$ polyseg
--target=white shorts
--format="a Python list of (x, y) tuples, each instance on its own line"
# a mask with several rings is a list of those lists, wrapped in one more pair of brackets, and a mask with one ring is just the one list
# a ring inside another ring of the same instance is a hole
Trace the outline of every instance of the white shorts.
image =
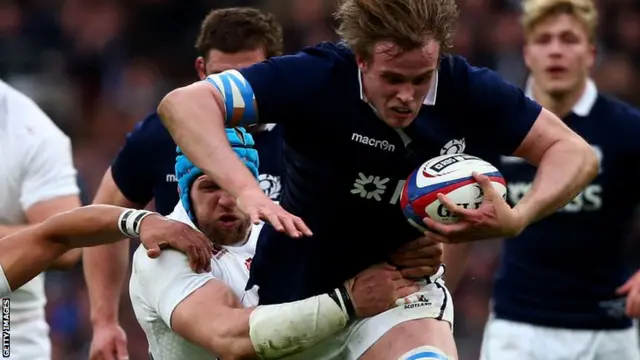
[(640, 346), (638, 340), (638, 331), (636, 326), (629, 329), (619, 330), (579, 330), (545, 327), (499, 319), (491, 317), (485, 328), (480, 360), (487, 360), (613, 360), (640, 360)]
[(411, 320), (429, 318), (447, 321), (453, 330), (453, 304), (451, 296), (442, 279), (444, 272), (444, 266), (440, 271), (429, 280), (422, 283), (420, 291), (413, 295), (424, 297), (419, 301), (406, 305), (396, 307), (370, 318), (357, 321), (352, 324), (332, 338), (327, 339), (313, 347), (301, 353), (285, 358), (289, 360), (305, 360), (309, 359), (320, 360), (354, 360), (359, 358), (379, 339), (395, 326)]

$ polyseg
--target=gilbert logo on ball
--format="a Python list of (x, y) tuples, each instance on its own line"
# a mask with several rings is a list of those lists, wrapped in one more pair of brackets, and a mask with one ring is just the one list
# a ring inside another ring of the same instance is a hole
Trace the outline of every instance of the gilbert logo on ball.
[(442, 223), (454, 223), (459, 219), (450, 213), (446, 207), (438, 200), (437, 194), (441, 193), (446, 196), (459, 206), (469, 209), (478, 208), (485, 198), (481, 187), (472, 176), (473, 171), (485, 175), (490, 179), (494, 188), (502, 197), (506, 197), (506, 187), (504, 178), (498, 170), (491, 164), (477, 157), (465, 154), (450, 154), (437, 157), (427, 161), (410, 174), (403, 188), (400, 201), (403, 212), (409, 223), (421, 231), (427, 230), (422, 219), (428, 217)]

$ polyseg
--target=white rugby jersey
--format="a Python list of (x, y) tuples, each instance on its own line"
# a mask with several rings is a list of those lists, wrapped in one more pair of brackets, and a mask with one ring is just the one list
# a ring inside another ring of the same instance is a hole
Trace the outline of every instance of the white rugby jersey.
[[(25, 212), (34, 204), (62, 196), (75, 195), (79, 193), (76, 177), (76, 170), (73, 164), (70, 140), (32, 100), (4, 82), (0, 81), (0, 181), (0, 225), (18, 225), (27, 223)], [(8, 296), (11, 300), (11, 360), (47, 360), (51, 358), (49, 336), (49, 328), (45, 320), (44, 308), (46, 301), (44, 286), (44, 275), (41, 274)]]
[[(188, 341), (172, 331), (170, 322), (172, 313), (179, 303), (210, 280), (216, 279), (224, 283), (233, 290), (244, 307), (252, 307), (258, 304), (257, 290), (244, 291), (248, 279), (251, 261), (255, 253), (255, 247), (262, 224), (254, 225), (247, 242), (241, 246), (226, 246), (214, 255), (211, 261), (212, 273), (196, 274), (190, 267), (186, 255), (175, 250), (165, 250), (157, 259), (149, 259), (142, 244), (134, 253), (130, 283), (130, 295), (133, 308), (137, 319), (145, 333), (149, 344), (149, 348), (154, 360), (211, 360), (214, 355)], [(195, 228), (179, 202), (174, 210), (168, 217), (185, 223)]]

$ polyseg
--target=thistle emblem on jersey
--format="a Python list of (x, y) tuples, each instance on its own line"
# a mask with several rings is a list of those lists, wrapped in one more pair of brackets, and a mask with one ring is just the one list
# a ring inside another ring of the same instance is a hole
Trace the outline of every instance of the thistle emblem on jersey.
[(354, 187), (351, 191), (352, 194), (358, 195), (362, 198), (370, 199), (372, 198), (378, 201), (382, 200), (381, 196), (383, 195), (386, 189), (389, 178), (382, 179), (378, 176), (367, 176), (362, 173), (359, 173), (359, 178), (355, 180), (353, 185)]
[(280, 177), (274, 176), (270, 174), (260, 174), (258, 179), (260, 187), (268, 197), (272, 200), (278, 200), (280, 196), (281, 192), (281, 184)]
[(440, 155), (460, 154), (464, 152), (466, 146), (465, 139), (466, 138), (461, 138), (463, 139), (455, 139), (451, 140), (444, 145), (440, 151)]

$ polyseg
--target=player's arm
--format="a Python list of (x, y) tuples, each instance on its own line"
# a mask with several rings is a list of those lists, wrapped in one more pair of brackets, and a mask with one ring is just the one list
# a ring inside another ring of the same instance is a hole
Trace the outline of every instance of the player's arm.
[(578, 195), (598, 173), (598, 161), (596, 155), (586, 141), (570, 129), (556, 115), (543, 108), (531, 129), (513, 155), (526, 159), (530, 163), (537, 166), (537, 171), (531, 188), (515, 207), (523, 217), (525, 226), (542, 218), (556, 211)]
[(595, 154), (587, 143), (578, 135), (569, 128), (555, 115), (530, 99), (519, 89), (503, 80), (494, 72), (484, 69), (472, 69), (469, 74), (471, 92), (470, 99), (478, 108), (483, 109), (486, 118), (485, 129), (480, 130), (486, 141), (495, 141), (496, 148), (504, 155), (513, 155), (523, 158), (536, 167), (537, 171), (531, 189), (514, 208), (521, 222), (518, 230), (554, 212), (570, 201), (598, 174), (598, 162)]
[[(149, 124), (153, 115), (138, 123), (128, 136), (124, 145), (113, 162), (104, 175), (93, 202), (95, 204), (104, 204), (139, 209), (144, 208), (153, 197), (150, 177), (148, 153), (153, 150), (152, 141), (148, 134)], [(128, 273), (130, 250), (130, 243), (129, 239), (109, 244), (83, 249), (84, 273), (87, 285), (90, 305), (91, 321), (94, 326), (104, 329), (110, 324), (117, 324), (121, 291)]]
[[(308, 348), (345, 327), (349, 318), (346, 311), (327, 294), (291, 303), (262, 306), (255, 308), (242, 308), (236, 296), (229, 287), (218, 280), (212, 279), (177, 306), (171, 317), (171, 325), (173, 330), (185, 338), (205, 348), (224, 359), (275, 359)], [(391, 305), (391, 300), (385, 309)]]
[[(28, 145), (24, 154), (24, 176), (20, 191), (20, 202), (26, 217), (28, 224), (22, 225), (0, 227), (0, 238), (42, 222), (55, 214), (73, 209), (81, 206), (77, 181), (77, 173), (72, 160), (71, 144), (69, 138), (57, 130), (48, 132), (44, 130), (36, 129), (34, 136), (36, 140)], [(77, 264), (81, 255), (81, 249), (74, 249), (65, 254), (61, 254), (60, 258), (50, 264), (53, 268), (67, 269)]]
[[(226, 140), (224, 127), (247, 126), (257, 123), (276, 123), (286, 121), (292, 114), (301, 113), (313, 106), (310, 102), (317, 87), (323, 87), (328, 77), (326, 64), (317, 64), (318, 60), (304, 54), (294, 56), (278, 57), (240, 71), (232, 70), (210, 76), (203, 81), (172, 91), (161, 102), (158, 108), (159, 115), (176, 142), (185, 154), (191, 160), (218, 184), (243, 203), (250, 206), (259, 204), (274, 211), (281, 211), (283, 224), (279, 220), (277, 215), (266, 218), (278, 231), (286, 231), (292, 236), (298, 236), (299, 230), (307, 234), (312, 234), (299, 219), (292, 218), (266, 197), (254, 178), (234, 153)], [(257, 223), (257, 214), (251, 209), (242, 209), (248, 212), (253, 221)]]
[[(398, 300), (418, 291), (418, 286), (410, 280), (404, 279), (399, 271), (388, 265), (378, 265), (365, 270), (349, 281), (342, 287), (328, 293), (289, 303), (261, 306), (256, 308), (242, 309), (237, 299), (229, 288), (216, 280), (211, 280), (177, 307), (171, 318), (173, 329), (180, 334), (226, 359), (278, 359), (307, 349), (343, 329), (350, 320), (372, 316), (389, 309)], [(217, 303), (207, 305), (211, 299), (216, 299)], [(370, 288), (376, 288), (376, 294), (372, 295)], [(197, 312), (198, 307), (203, 308), (204, 312)]]
[[(365, 270), (343, 288), (333, 292), (290, 303), (262, 306), (255, 308), (243, 308), (233, 291), (225, 284), (210, 274), (194, 274), (184, 264), (184, 256), (174, 251), (165, 251), (159, 258), (152, 261), (144, 256), (134, 255), (134, 277), (132, 283), (142, 287), (139, 293), (143, 294), (145, 302), (152, 305), (155, 311), (170, 328), (179, 335), (224, 359), (276, 359), (310, 347), (327, 337), (344, 328), (350, 318), (372, 316), (389, 308), (398, 299), (409, 295), (418, 290), (417, 284), (403, 278), (400, 272), (388, 265), (381, 265)], [(371, 296), (371, 287), (378, 289), (375, 296)]]
[(175, 234), (162, 235), (174, 229), (177, 222), (145, 210), (128, 209), (106, 205), (89, 205), (55, 215), (41, 223), (0, 239), (0, 296), (20, 287), (51, 265), (56, 258), (71, 249), (101, 245), (121, 240), (123, 236), (138, 237), (147, 234), (142, 241), (148, 257), (152, 258), (159, 257), (161, 246), (168, 246), (188, 254), (191, 262), (193, 255), (190, 250), (201, 252), (202, 258), (209, 260), (213, 254), (210, 241), (201, 233), (184, 224), (179, 232), (180, 236), (170, 236)]
[[(122, 239), (123, 234), (119, 227), (120, 217), (125, 212), (130, 210), (117, 207), (102, 205), (90, 205), (54, 215), (43, 222), (8, 236), (0, 240), (0, 267), (3, 271), (9, 289), (1, 289), (3, 293), (9, 290), (18, 288), (46, 269), (61, 255), (72, 249), (109, 243)], [(150, 213), (146, 212), (137, 222), (130, 225), (139, 228)]]
[(190, 159), (217, 183), (237, 198), (244, 192), (256, 192), (260, 189), (254, 178), (237, 157), (228, 143), (224, 129), (225, 125), (230, 127), (234, 125), (225, 123), (225, 104), (221, 94), (217, 89), (205, 81), (192, 84), (172, 91), (162, 100), (158, 108), (158, 113), (177, 144), (186, 156)]

